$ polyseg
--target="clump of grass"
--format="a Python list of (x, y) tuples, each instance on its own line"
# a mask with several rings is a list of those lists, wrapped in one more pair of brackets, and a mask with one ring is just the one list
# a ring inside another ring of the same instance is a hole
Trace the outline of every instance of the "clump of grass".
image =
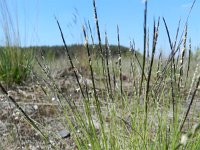
[[(68, 58), (72, 68), (73, 68), (75, 78), (82, 97), (81, 102), (83, 105), (83, 110), (75, 105), (73, 97), (71, 100), (71, 104), (67, 101), (70, 112), (66, 113), (66, 119), (71, 131), (74, 136), (72, 137), (74, 141), (79, 149), (176, 149), (181, 137), (182, 130), (190, 110), (199, 85), (199, 79), (192, 95), (192, 99), (186, 98), (190, 103), (182, 122), (180, 123), (181, 112), (186, 110), (181, 109), (184, 105), (184, 96), (182, 96), (182, 90), (178, 89), (181, 80), (173, 80), (177, 73), (179, 73), (182, 83), (190, 77), (188, 70), (185, 78), (182, 68), (187, 64), (184, 63), (186, 58), (186, 44), (187, 40), (186, 31), (184, 37), (181, 37), (180, 41), (177, 45), (178, 38), (176, 37), (173, 43), (169, 32), (168, 27), (164, 17), (163, 20), (169, 41), (171, 52), (168, 59), (162, 61), (161, 52), (157, 61), (155, 57), (158, 35), (160, 20), (156, 23), (154, 20), (151, 56), (148, 56), (150, 64), (146, 64), (146, 53), (148, 44), (146, 27), (147, 21), (147, 1), (145, 1), (144, 22), (144, 52), (142, 61), (139, 60), (135, 52), (125, 58), (121, 56), (120, 45), (119, 28), (117, 28), (118, 53), (119, 58), (117, 64), (113, 64), (109, 52), (110, 50), (108, 44), (107, 34), (106, 32), (105, 47), (105, 53), (104, 53), (101, 40), (101, 35), (99, 28), (96, 6), (95, 0), (93, 0), (93, 3), (98, 40), (99, 51), (98, 55), (100, 56), (101, 62), (98, 66), (95, 63), (96, 60), (92, 57), (91, 52), (94, 48), (88, 45), (88, 36), (83, 26), (83, 30), (85, 41), (85, 46), (87, 50), (88, 60), (88, 67), (90, 71), (89, 77), (92, 82), (92, 86), (88, 85), (87, 81), (80, 83), (79, 77), (79, 73), (74, 64), (67, 47), (61, 27), (58, 21), (57, 22)], [(122, 78), (122, 74), (128, 69), (122, 66), (131, 66), (131, 70), (133, 86), (127, 87)], [(183, 47), (185, 53), (177, 57), (182, 60), (180, 64), (175, 65), (176, 53)], [(101, 87), (96, 79), (100, 76), (103, 77)], [(102, 71), (95, 73), (94, 67), (99, 67)], [(76, 121), (75, 123), (67, 114), (73, 115), (73, 116)], [(131, 65), (122, 64), (129, 61)], [(131, 48), (134, 52), (134, 47), (131, 43)], [(117, 77), (112, 83), (112, 77)], [(169, 112), (172, 112), (172, 117), (169, 117)], [(77, 133), (76, 126), (81, 132)], [(133, 63), (133, 58), (136, 58), (135, 63)], [(179, 26), (177, 30), (177, 35), (179, 31)], [(132, 59), (128, 61), (125, 61), (125, 59)], [(158, 61), (158, 65), (154, 63)], [(169, 110), (171, 106), (173, 110)], [(197, 147), (199, 145), (192, 145)], [(116, 71), (110, 71), (111, 69)]]
[(0, 50), (0, 80), (3, 81), (8, 84), (15, 83), (19, 84), (26, 80), (26, 79), (30, 77), (30, 75), (32, 68), (31, 68), (33, 64), (33, 52), (32, 50), (28, 50), (17, 47), (5, 46), (7, 47), (1, 47)]
[(15, 25), (14, 23), (15, 19), (14, 18), (9, 11), (6, 1), (1, 1), (0, 4), (1, 9), (0, 14), (1, 20), (2, 20), (1, 24), (5, 39), (4, 47), (0, 47), (0, 80), (3, 81), (8, 84), (15, 83), (19, 84), (28, 78), (30, 74), (31, 69), (33, 62), (33, 51), (29, 49), (23, 48), (20, 47), (20, 35), (18, 25), (18, 21), (17, 19)]

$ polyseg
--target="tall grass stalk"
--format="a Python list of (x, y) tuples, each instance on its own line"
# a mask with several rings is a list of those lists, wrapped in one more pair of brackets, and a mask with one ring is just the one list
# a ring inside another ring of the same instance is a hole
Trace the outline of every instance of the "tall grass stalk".
[[(132, 52), (139, 66), (136, 66), (139, 67), (139, 69), (142, 71), (142, 65), (139, 59), (138, 55), (135, 48), (135, 42), (133, 41), (132, 43), (130, 42), (130, 47), (131, 47)], [(144, 74), (144, 78), (147, 81), (147, 78), (146, 75)], [(138, 87), (138, 89), (141, 89)], [(140, 91), (138, 90), (138, 91)], [(132, 58), (133, 59), (133, 58)], [(138, 93), (139, 93), (139, 92)]]
[(183, 41), (183, 48), (181, 54), (180, 66), (179, 73), (178, 88), (179, 90), (180, 88), (182, 83), (183, 73), (183, 67), (186, 50), (186, 46), (187, 36), (187, 25), (186, 23), (185, 29), (185, 33)]
[[(179, 33), (180, 29), (181, 18), (178, 23), (178, 27), (177, 27), (175, 40), (173, 46), (173, 51), (175, 51), (178, 39), (178, 38)], [(176, 69), (178, 66), (177, 67), (178, 63), (179, 56), (178, 54), (176, 65), (175, 62), (175, 57), (173, 60), (173, 70), (174, 76), (173, 74), (174, 78), (174, 82), (176, 83), (177, 82), (176, 79), (177, 81), (176, 77), (177, 79), (176, 74)]]
[(148, 113), (147, 115), (148, 111), (149, 95), (150, 82), (152, 73), (152, 70), (154, 59), (156, 48), (158, 36), (159, 27), (160, 19), (158, 19), (158, 21), (157, 26), (154, 20), (153, 35), (152, 51), (150, 63), (148, 74), (146, 89), (146, 96), (145, 101), (146, 99), (145, 106), (145, 115), (146, 117), (144, 118), (148, 118)]
[[(157, 68), (156, 75), (156, 79), (158, 79), (159, 75), (160, 77), (161, 72), (160, 71), (162, 68), (161, 69), (162, 65), (162, 51), (160, 51), (158, 59)], [(156, 80), (156, 84), (157, 82), (158, 80)]]
[(189, 39), (189, 50), (188, 61), (187, 68), (186, 75), (185, 88), (188, 80), (188, 77), (190, 69), (191, 61), (191, 52), (192, 54), (191, 50), (192, 52), (191, 47), (191, 39)]
[[(148, 26), (147, 35), (147, 43), (146, 41), (147, 45), (146, 48), (147, 46), (147, 51), (146, 49), (147, 53), (146, 60), (146, 64), (149, 64), (150, 60), (150, 46), (149, 35), (150, 37), (149, 32), (149, 28)], [(147, 73), (149, 71), (149, 67), (147, 67)]]
[(142, 73), (141, 77), (140, 86), (139, 94), (141, 97), (142, 91), (143, 81), (145, 73), (145, 64), (146, 60), (145, 62), (146, 58), (146, 48), (147, 42), (146, 44), (147, 40), (147, 36), (146, 38), (147, 34), (147, 28), (146, 30), (147, 26), (147, 1), (145, 1), (144, 17), (144, 35), (143, 33), (144, 38), (143, 49), (144, 47), (143, 52), (143, 59), (142, 64), (143, 62), (142, 67)]
[[(131, 54), (130, 59), (131, 71), (130, 76), (132, 73), (133, 80), (135, 76), (135, 63), (134, 59), (135, 57), (137, 61), (140, 67), (141, 67), (141, 65), (137, 57), (135, 50), (135, 46), (134, 39), (132, 43), (130, 40), (130, 48)], [(133, 84), (133, 88), (134, 86), (133, 92), (134, 90), (137, 96), (138, 94), (138, 85), (137, 87), (136, 82), (134, 79)]]
[[(173, 123), (175, 123), (175, 116), (176, 112), (175, 114), (176, 104), (175, 97), (174, 84), (176, 81), (176, 75), (175, 60), (175, 55), (173, 55), (171, 59), (171, 64), (170, 62), (171, 66), (170, 75), (171, 93), (172, 102), (173, 112)], [(174, 46), (173, 43), (172, 43), (170, 35), (167, 24), (164, 18), (163, 17), (163, 21), (165, 25), (165, 27), (167, 34), (171, 50), (171, 54), (173, 54), (174, 53), (176, 48), (175, 46), (177, 42), (177, 38), (179, 31), (179, 27), (178, 25), (176, 36), (176, 38), (174, 44), (175, 42)]]
[(109, 59), (111, 55), (110, 52), (108, 40), (107, 34), (105, 31), (105, 48), (106, 62), (107, 75), (108, 81), (108, 92), (109, 96), (113, 102), (113, 94), (111, 81), (111, 77), (109, 64), (110, 60)]
[(94, 45), (94, 40), (91, 27), (89, 20), (88, 21), (88, 25), (90, 33), (90, 35), (92, 42), (93, 47), (95, 44)]
[(125, 104), (124, 105), (123, 92), (123, 87), (122, 72), (122, 58), (120, 45), (120, 41), (119, 28), (117, 24), (117, 34), (118, 48), (118, 56), (119, 70), (120, 84), (120, 91), (122, 103), (123, 108)]
[(88, 41), (85, 29), (83, 26), (83, 31), (85, 39), (85, 45), (87, 50), (88, 56), (89, 66), (92, 79), (92, 81), (94, 96), (95, 100), (97, 109), (96, 108), (98, 117), (99, 121), (100, 119), (101, 132), (103, 136), (103, 144), (104, 144), (103, 148), (107, 150), (108, 149), (107, 140), (105, 133), (104, 127), (103, 126), (104, 124), (103, 119), (103, 115), (101, 109), (100, 103), (96, 92), (96, 88), (94, 78), (94, 74), (92, 66), (92, 62), (89, 48), (88, 43)]
[(78, 77), (78, 73), (76, 67), (75, 67), (70, 55), (69, 52), (67, 45), (65, 41), (65, 39), (60, 25), (58, 20), (55, 18), (57, 23), (57, 25), (58, 25), (62, 40), (63, 41), (64, 47), (67, 53), (68, 58), (70, 62), (70, 64), (74, 73), (74, 74), (76, 78), (76, 80), (80, 89), (82, 95), (85, 100), (85, 97), (82, 86), (81, 85)]
[(96, 5), (96, 0), (93, 0), (93, 5), (94, 13), (94, 17), (96, 26), (96, 30), (98, 38), (98, 42), (99, 52), (101, 58), (103, 73), (104, 79), (103, 80), (104, 84), (106, 84), (105, 81), (106, 76), (105, 71), (105, 64), (103, 51), (101, 37), (100, 29), (99, 24), (97, 12)]

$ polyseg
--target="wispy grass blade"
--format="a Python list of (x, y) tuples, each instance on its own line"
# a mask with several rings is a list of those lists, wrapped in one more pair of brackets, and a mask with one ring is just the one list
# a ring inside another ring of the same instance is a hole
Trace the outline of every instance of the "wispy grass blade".
[(59, 29), (61, 36), (64, 46), (65, 49), (67, 53), (68, 58), (70, 62), (72, 68), (77, 82), (80, 89), (82, 95), (85, 100), (85, 97), (83, 89), (80, 83), (79, 78), (78, 76), (76, 67), (75, 67), (71, 57), (69, 53), (69, 51), (66, 43), (65, 40), (61, 27), (59, 21), (58, 22), (57, 18), (55, 18), (56, 21), (59, 28)]
[(120, 45), (120, 41), (119, 28), (117, 24), (117, 34), (118, 48), (118, 58), (119, 68), (120, 82), (120, 92), (122, 100), (122, 106), (124, 107), (123, 91), (123, 87), (122, 72), (122, 58)]
[(48, 137), (36, 124), (33, 120), (33, 119), (30, 118), (27, 114), (22, 108), (16, 101), (12, 96), (10, 96), (6, 90), (0, 82), (0, 86), (2, 93), (3, 91), (3, 95), (4, 93), (15, 106), (24, 116), (26, 120), (30, 123), (33, 128), (40, 133), (45, 140), (46, 141), (54, 147), (50, 141), (49, 141)]

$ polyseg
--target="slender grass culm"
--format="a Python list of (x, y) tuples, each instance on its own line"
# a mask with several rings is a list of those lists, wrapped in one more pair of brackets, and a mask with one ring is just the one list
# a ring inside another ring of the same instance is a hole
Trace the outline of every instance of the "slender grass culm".
[[(139, 92), (139, 96), (143, 95), (142, 94), (143, 86), (144, 83), (143, 82), (145, 74), (145, 66), (146, 60), (145, 62), (146, 58), (146, 54), (147, 40), (147, 0), (145, 2), (144, 17), (144, 21), (143, 28), (144, 32), (143, 35), (144, 39), (142, 40), (144, 40), (143, 47), (143, 54), (142, 67), (142, 71), (140, 83)], [(147, 125), (148, 120), (147, 116), (148, 118), (147, 113), (148, 113), (146, 108), (149, 107), (146, 105), (148, 105), (146, 100), (144, 101), (145, 109), (144, 107), (145, 112), (144, 117), (145, 115), (144, 122), (144, 137), (146, 138), (144, 138), (146, 141)]]
[(120, 37), (119, 32), (119, 28), (117, 25), (117, 34), (118, 48), (118, 57), (119, 69), (120, 83), (120, 91), (122, 103), (123, 108), (125, 104), (124, 105), (123, 92), (123, 87), (122, 72), (122, 58), (120, 44)]
[(189, 52), (188, 59), (187, 68), (186, 75), (185, 86), (184, 86), (185, 88), (188, 81), (188, 77), (190, 69), (190, 64), (191, 66), (190, 62), (191, 64), (191, 57), (192, 53), (191, 50), (192, 52), (191, 47), (191, 39), (189, 39)]
[(180, 66), (179, 73), (178, 85), (178, 89), (180, 89), (183, 83), (182, 84), (183, 72), (183, 67), (186, 50), (186, 46), (187, 34), (187, 29), (188, 25), (186, 23), (185, 29), (185, 33), (183, 41), (183, 48), (181, 54)]
[[(160, 19), (159, 17), (158, 21), (157, 26), (154, 20), (153, 33), (153, 39), (152, 48), (152, 52), (151, 57), (150, 64), (148, 72), (147, 82), (146, 89), (145, 106), (145, 118), (147, 119), (148, 117), (148, 110), (149, 98), (150, 82), (152, 74), (152, 70), (154, 59), (156, 48), (158, 36), (159, 27)], [(148, 120), (146, 120), (147, 123)]]
[(98, 117), (99, 121), (100, 119), (101, 132), (103, 136), (103, 147), (104, 149), (108, 149), (108, 144), (107, 146), (105, 131), (103, 125), (103, 115), (101, 109), (100, 102), (96, 92), (96, 87), (94, 79), (94, 74), (92, 64), (91, 56), (89, 48), (88, 43), (86, 32), (84, 27), (83, 26), (83, 31), (85, 39), (85, 45), (87, 50), (88, 56), (89, 66), (91, 74), (92, 80), (93, 89), (95, 101), (96, 107), (98, 109), (96, 109)]
[(106, 62), (106, 69), (107, 73), (108, 83), (107, 88), (108, 86), (108, 90), (109, 98), (110, 96), (112, 103), (113, 101), (113, 91), (111, 81), (111, 76), (109, 64), (110, 64), (110, 59), (111, 55), (108, 41), (107, 32), (105, 32), (105, 48)]
[(146, 50), (147, 42), (146, 44), (147, 40), (147, 36), (146, 38), (147, 34), (146, 36), (147, 32), (147, 28), (146, 30), (147, 26), (147, 0), (145, 2), (144, 17), (144, 26), (143, 24), (144, 28), (144, 35), (143, 33), (144, 38), (143, 49), (144, 47), (143, 54), (142, 69), (142, 73), (141, 77), (140, 86), (139, 95), (143, 94), (142, 93), (143, 80), (145, 75), (145, 64), (146, 60), (145, 62), (146, 56)]
[(9, 99), (24, 116), (25, 118), (35, 130), (39, 132), (48, 144), (51, 144), (52, 147), (54, 147), (50, 141), (49, 140), (47, 136), (38, 126), (34, 121), (34, 120), (30, 118), (27, 114), (16, 101), (13, 97), (9, 95), (5, 88), (3, 87), (1, 83), (0, 82), (0, 87), (2, 91)]
[(103, 73), (104, 79), (103, 80), (104, 84), (106, 84), (105, 81), (105, 75), (106, 77), (105, 72), (105, 62), (104, 57), (105, 59), (103, 52), (102, 44), (101, 37), (100, 28), (98, 18), (96, 6), (96, 0), (93, 0), (94, 17), (95, 21), (97, 35), (98, 37), (98, 49), (99, 47), (98, 52), (100, 54), (102, 66)]

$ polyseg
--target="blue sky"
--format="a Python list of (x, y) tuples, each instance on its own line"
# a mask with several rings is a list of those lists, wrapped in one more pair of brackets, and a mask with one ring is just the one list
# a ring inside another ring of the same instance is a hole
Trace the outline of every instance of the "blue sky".
[[(12, 17), (14, 21), (18, 20), (21, 45), (29, 46), (30, 45), (61, 45), (62, 43), (57, 25), (54, 16), (56, 16), (60, 22), (62, 28), (65, 35), (66, 41), (68, 44), (77, 43), (83, 43), (84, 41), (82, 31), (82, 25), (89, 20), (91, 24), (93, 35), (97, 43), (97, 37), (94, 20), (92, 0), (4, 0), (6, 1)], [(129, 41), (134, 39), (136, 44), (136, 48), (143, 49), (143, 20), (144, 2), (141, 0), (96, 0), (97, 9), (99, 18), (100, 28), (102, 36), (102, 40), (104, 43), (104, 36), (105, 30), (108, 34), (109, 44), (117, 44), (117, 37), (116, 26), (119, 25), (120, 31), (120, 40), (122, 45), (129, 46)], [(183, 30), (185, 21), (187, 17), (190, 7), (192, 4), (193, 0), (148, 0), (148, 22), (147, 22), (150, 32), (150, 37), (152, 37), (153, 23), (154, 18), (157, 20), (159, 16), (161, 17), (165, 17), (173, 40), (174, 38), (179, 19), (181, 19), (181, 31)], [(200, 20), (199, 16), (200, 12), (200, 1), (197, 0), (189, 19), (188, 37), (192, 39), (193, 46), (200, 46)], [(158, 41), (159, 43), (158, 48), (167, 49), (169, 45), (164, 26), (163, 21), (161, 20), (159, 37)], [(0, 44), (2, 45), (4, 41), (4, 37), (2, 33), (2, 28), (0, 28)], [(15, 19), (17, 15), (19, 19)]]

